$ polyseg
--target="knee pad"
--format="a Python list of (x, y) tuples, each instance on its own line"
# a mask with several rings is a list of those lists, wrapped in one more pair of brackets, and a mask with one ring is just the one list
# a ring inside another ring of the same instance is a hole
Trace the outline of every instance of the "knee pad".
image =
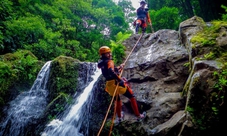
[(136, 20), (136, 25), (140, 25), (139, 26), (142, 24), (141, 20)]

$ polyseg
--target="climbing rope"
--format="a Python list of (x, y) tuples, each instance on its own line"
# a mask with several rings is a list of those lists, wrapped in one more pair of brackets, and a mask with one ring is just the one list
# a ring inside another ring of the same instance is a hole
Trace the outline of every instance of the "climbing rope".
[[(114, 109), (114, 114), (112, 118), (112, 121), (109, 133), (109, 135), (107, 136), (111, 136), (112, 130), (114, 123), (116, 113), (116, 109), (117, 105), (116, 103)], [(118, 95), (118, 91), (116, 91), (119, 85), (119, 83), (118, 83), (116, 88), (115, 91), (117, 92), (116, 97), (116, 102), (119, 96)], [(112, 104), (113, 103), (109, 104), (112, 105)], [(112, 100), (114, 97), (113, 95), (113, 97)], [(108, 115), (108, 112), (107, 113)]]
[[(106, 114), (100, 129), (97, 135), (98, 136), (99, 136), (103, 128), (107, 118), (109, 112), (114, 99), (115, 94), (116, 95), (116, 99), (117, 101), (118, 94), (117, 90), (119, 85), (119, 82), (116, 87), (112, 98)], [(124, 67), (125, 64), (128, 60), (130, 56), (134, 50), (136, 46), (139, 42), (143, 35), (143, 33), (142, 33), (134, 46), (129, 54), (125, 60), (123, 64), (123, 67)], [(114, 114), (112, 119), (112, 123), (110, 129), (109, 136), (111, 135), (113, 126), (116, 113), (116, 103), (114, 109)], [(121, 72), (119, 76), (120, 78), (123, 72), (123, 68), (122, 68)]]

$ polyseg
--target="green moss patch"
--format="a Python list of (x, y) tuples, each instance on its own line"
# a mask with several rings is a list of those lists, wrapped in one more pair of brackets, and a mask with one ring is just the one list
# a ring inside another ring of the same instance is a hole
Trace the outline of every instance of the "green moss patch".
[(78, 77), (79, 61), (70, 57), (62, 56), (60, 56), (58, 57), (52, 61), (51, 66), (50, 75), (49, 80), (47, 85), (50, 93), (49, 97), (50, 99), (50, 103), (48, 107), (50, 108), (48, 117), (49, 116), (50, 116), (49, 119), (54, 118), (54, 114), (55, 115), (62, 110), (63, 106), (67, 103), (69, 103), (72, 97), (71, 96), (75, 94), (77, 86)]
[(10, 88), (18, 88), (16, 89), (11, 89), (12, 90), (17, 91), (17, 90), (21, 91), (25, 91), (27, 90), (23, 90), (24, 86), (31, 86), (36, 78), (37, 75), (43, 64), (43, 63), (38, 61), (36, 57), (29, 51), (25, 50), (18, 50), (18, 51), (14, 53), (10, 53), (3, 55), (0, 56), (0, 104), (2, 107), (9, 98), (11, 94), (10, 89)]
[(225, 21), (213, 21), (210, 26), (205, 27), (202, 31), (198, 32), (195, 36), (192, 37), (191, 42), (194, 46), (214, 46), (216, 43), (217, 42), (216, 39), (219, 35), (220, 29), (223, 27), (227, 28), (227, 22)]
[(60, 56), (53, 60), (52, 64), (51, 65), (50, 77), (48, 85), (49, 86), (49, 90), (51, 93), (52, 94), (57, 94), (53, 96), (55, 97), (61, 92), (72, 94), (74, 94), (76, 90), (77, 83), (78, 73), (79, 64), (78, 63), (79, 61), (70, 57), (68, 57)]

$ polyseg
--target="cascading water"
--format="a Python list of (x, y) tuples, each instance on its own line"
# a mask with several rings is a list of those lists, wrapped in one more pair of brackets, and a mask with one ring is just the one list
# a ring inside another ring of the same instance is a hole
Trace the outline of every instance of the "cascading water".
[(81, 128), (83, 125), (88, 126), (86, 121), (88, 118), (90, 103), (92, 99), (92, 95), (90, 95), (92, 91), (94, 85), (98, 78), (101, 74), (101, 71), (98, 69), (96, 64), (95, 72), (92, 76), (93, 79), (89, 84), (83, 91), (76, 99), (74, 104), (67, 110), (64, 111), (66, 112), (63, 117), (54, 120), (49, 123), (42, 134), (42, 136), (85, 136), (83, 135), (88, 136), (88, 128), (86, 129), (81, 130)]
[(30, 90), (31, 91), (21, 93), (21, 94), (17, 96), (14, 100), (10, 102), (9, 107), (9, 108), (5, 110), (7, 111), (7, 115), (5, 119), (1, 122), (0, 129), (0, 136), (13, 136), (26, 135), (24, 134), (28, 132), (25, 132), (26, 128), (29, 124), (37, 119), (42, 115), (45, 108), (47, 104), (46, 99), (48, 92), (46, 88), (46, 84), (48, 80), (49, 76), (50, 67), (51, 61), (48, 61), (42, 68), (37, 77), (33, 85)]

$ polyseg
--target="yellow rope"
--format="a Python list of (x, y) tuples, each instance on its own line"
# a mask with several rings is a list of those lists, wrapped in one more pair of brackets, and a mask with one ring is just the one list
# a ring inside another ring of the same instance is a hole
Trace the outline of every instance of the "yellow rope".
[[(119, 82), (116, 87), (112, 98), (109, 106), (105, 117), (103, 121), (102, 125), (97, 135), (98, 136), (99, 136), (102, 130), (107, 118), (109, 112), (114, 99), (115, 94), (116, 95), (116, 99), (117, 101), (118, 94), (117, 89), (119, 85)], [(141, 35), (137, 41), (133, 48), (125, 60), (123, 64), (125, 64), (122, 66), (124, 66), (127, 61), (129, 58), (129, 57), (132, 53), (138, 43), (143, 35), (142, 33)], [(109, 136), (111, 135), (114, 122), (116, 111), (116, 106), (115, 104), (113, 119), (112, 117), (112, 122), (109, 134)], [(119, 76), (120, 78), (123, 72), (123, 67), (122, 69), (122, 70)], [(117, 96), (116, 94), (117, 92)]]
[[(117, 104), (115, 104), (114, 110), (114, 114), (112, 118), (112, 122), (109, 133), (109, 136), (111, 136), (112, 130), (113, 127), (116, 114), (116, 110)], [(119, 95), (118, 97), (118, 92), (116, 91), (117, 92), (116, 96), (115, 100), (116, 99), (117, 102)], [(119, 83), (118, 84), (119, 86)]]

